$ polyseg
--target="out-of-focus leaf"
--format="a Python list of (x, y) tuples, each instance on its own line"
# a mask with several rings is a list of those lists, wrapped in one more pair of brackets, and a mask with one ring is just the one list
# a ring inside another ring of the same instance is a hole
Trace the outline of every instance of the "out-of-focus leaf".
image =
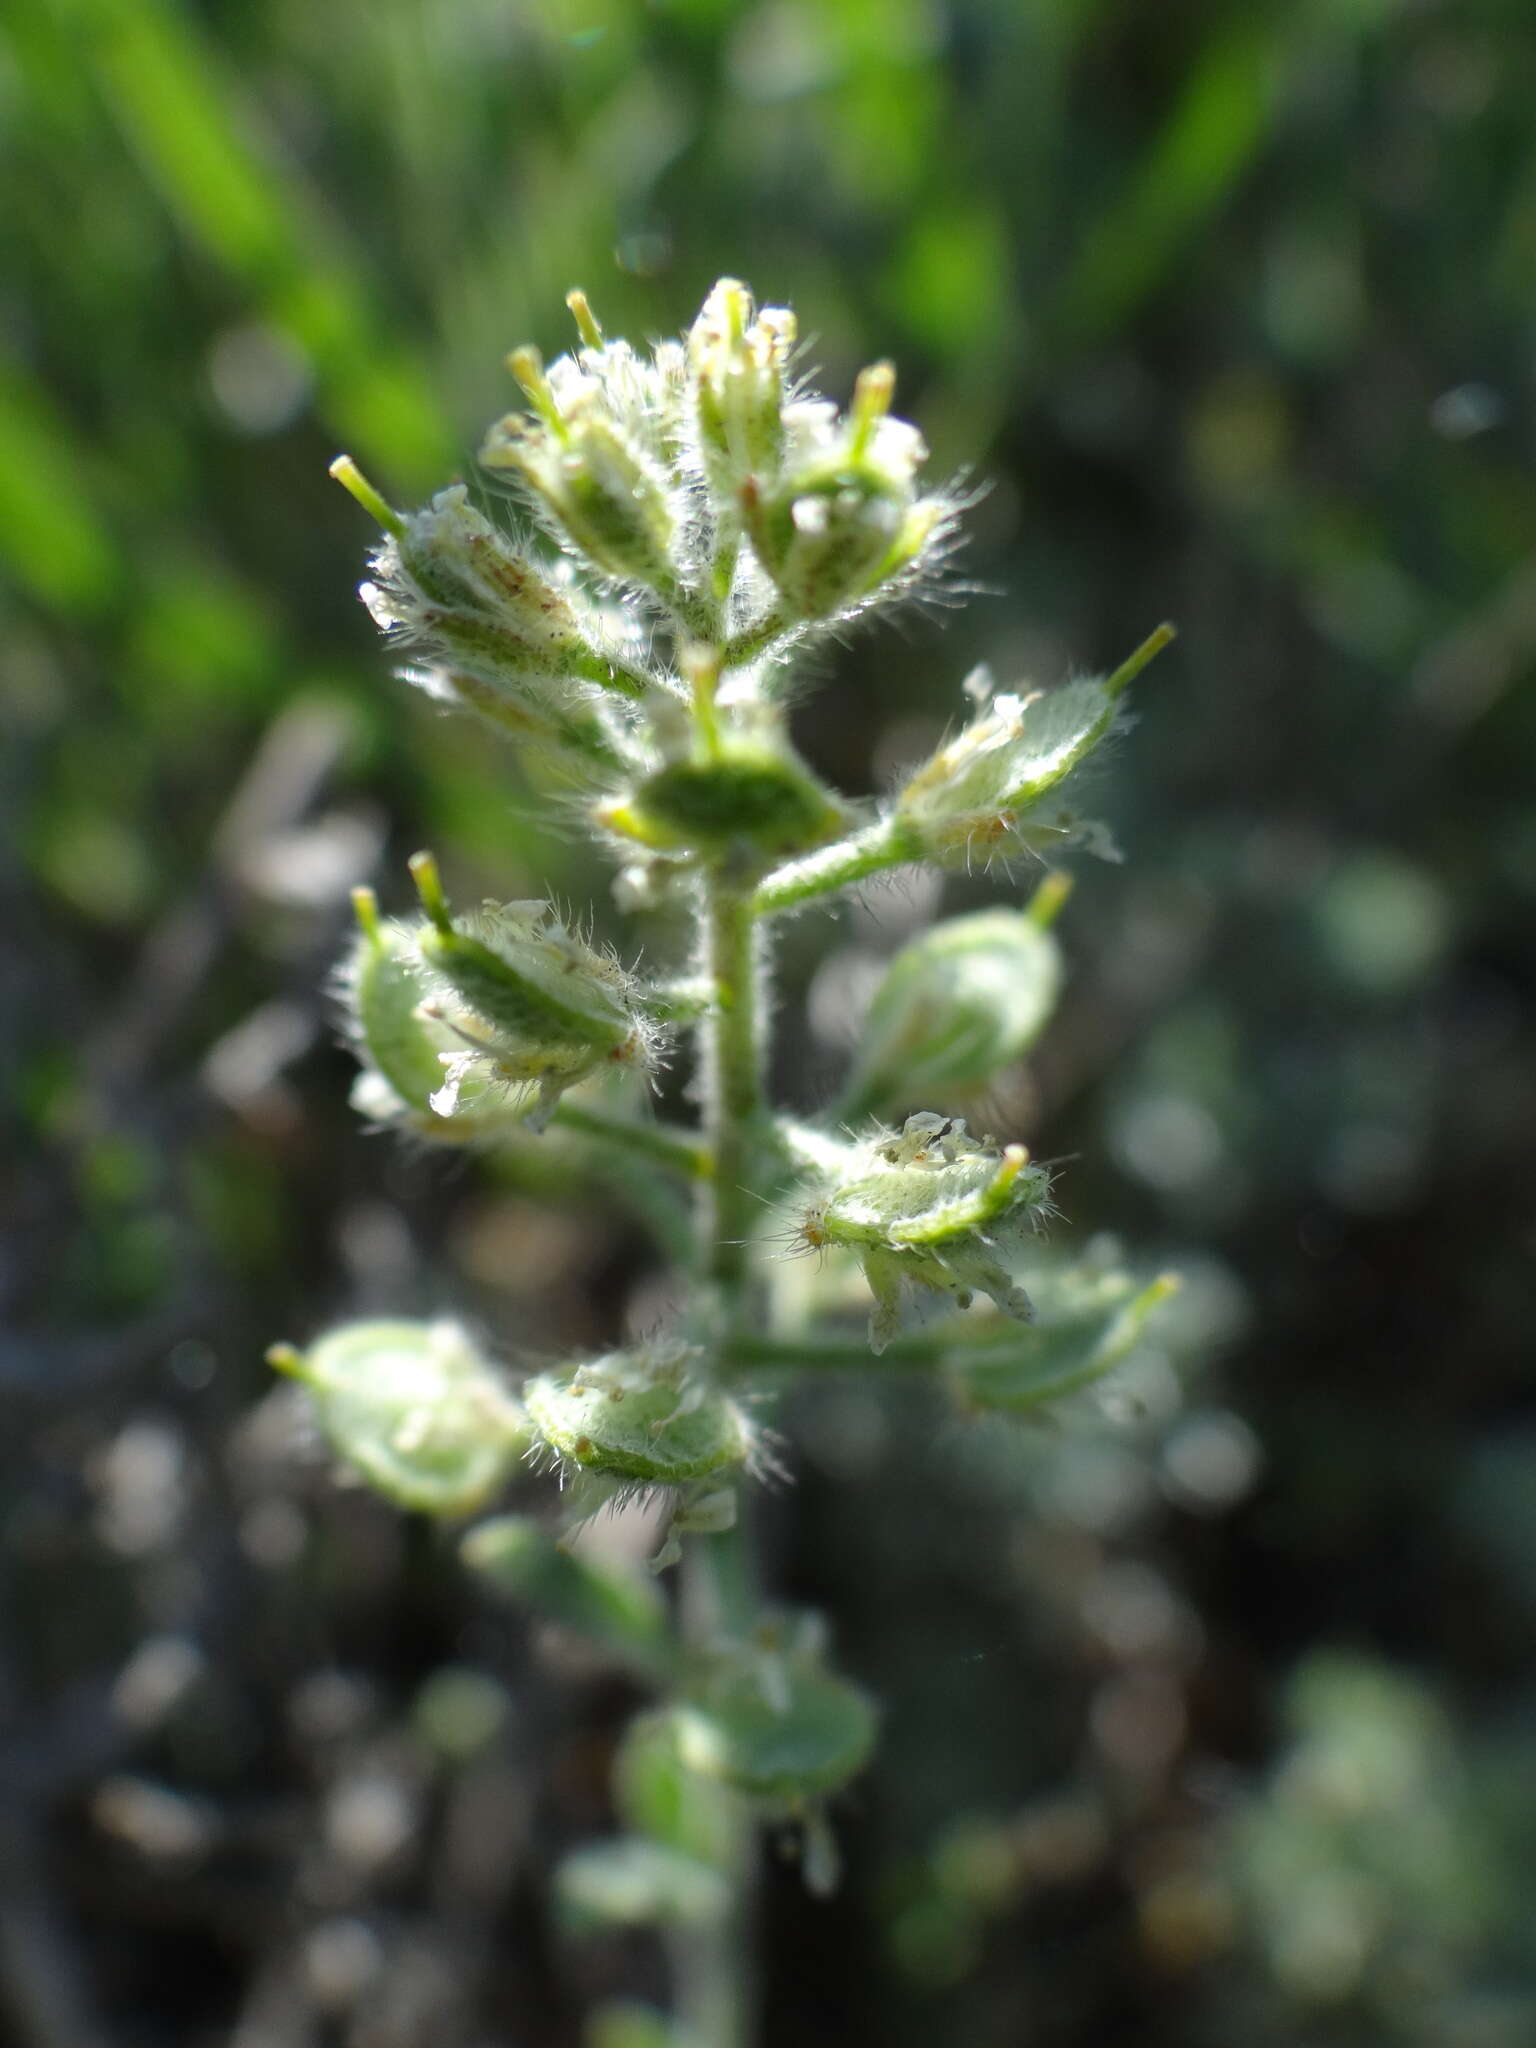
[(94, 68), (125, 136), (182, 230), (254, 293), (268, 315), (315, 361), (322, 407), (338, 432), (414, 483), (451, 468), (457, 450), (427, 380), (389, 341), (390, 324), (373, 304), (355, 259), (294, 166), (263, 136), (237, 85), (177, 0), (137, 0), (131, 8), (106, 0), (56, 0), (76, 21), (83, 53)]
[(1159, 135), (1133, 169), (1123, 194), (1096, 221), (1062, 287), (1057, 316), (1067, 333), (1096, 335), (1112, 332), (1155, 290), (1186, 243), (1229, 194), (1256, 154), (1266, 130), (1277, 62), (1278, 33), (1273, 23), (1239, 13), (1224, 32), (1210, 38)]
[(676, 1729), (670, 1714), (643, 1715), (629, 1725), (615, 1760), (613, 1789), (617, 1811), (628, 1828), (700, 1862), (723, 1867), (729, 1862), (736, 1836), (735, 1805), (732, 1795), (718, 1783), (686, 1769), (678, 1752)]
[(466, 1535), (462, 1548), (465, 1561), (499, 1590), (525, 1601), (551, 1619), (598, 1639), (626, 1659), (652, 1671), (666, 1661), (666, 1640), (662, 1604), (653, 1584), (633, 1573), (577, 1555), (561, 1547), (540, 1525), (525, 1517), (504, 1516), (480, 1524)]
[(991, 1349), (957, 1350), (950, 1363), (963, 1400), (978, 1408), (1015, 1412), (1027, 1410), (1093, 1383), (1117, 1366), (1135, 1346), (1151, 1311), (1177, 1289), (1177, 1276), (1164, 1275), (1138, 1291), (1129, 1276), (1113, 1271), (1074, 1271), (1031, 1285), (1038, 1316), (1033, 1324), (1001, 1326)]

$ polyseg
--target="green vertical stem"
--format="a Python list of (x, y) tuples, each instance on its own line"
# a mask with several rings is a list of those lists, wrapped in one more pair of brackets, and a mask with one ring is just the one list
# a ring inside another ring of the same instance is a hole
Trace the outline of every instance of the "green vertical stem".
[[(732, 1827), (723, 1865), (731, 1896), (723, 1919), (702, 1926), (676, 1928), (670, 1940), (677, 1990), (677, 2014), (692, 2048), (754, 2048), (760, 1988), (756, 1958), (757, 1862), (755, 1821), (746, 1804), (732, 1795)], [(751, 1524), (746, 1521), (727, 1533), (685, 1541), (681, 1570), (680, 1617), (685, 1642), (702, 1646), (721, 1637), (746, 1633), (757, 1610)]]
[(756, 1209), (751, 1189), (753, 1131), (760, 1111), (760, 1060), (757, 1019), (756, 931), (750, 890), (736, 886), (725, 872), (713, 871), (705, 875), (706, 970), (713, 989), (714, 1009), (700, 1024), (706, 1110), (705, 1129), (715, 1164), (714, 1180), (701, 1192), (701, 1265), (717, 1291), (719, 1308), (728, 1324), (739, 1320), (746, 1306), (742, 1297), (748, 1281), (747, 1239)]
[[(698, 1186), (698, 1269), (711, 1294), (710, 1311), (715, 1333), (724, 1344), (748, 1316), (752, 1286), (747, 1240), (757, 1215), (753, 1184), (757, 1127), (761, 1108), (757, 941), (751, 884), (722, 867), (703, 871), (702, 954), (712, 1002), (696, 1027), (704, 1087), (704, 1135), (715, 1172)], [(753, 1816), (739, 1804), (726, 1859), (732, 1901), (720, 1922), (676, 1932), (672, 1939), (679, 2019), (698, 2048), (753, 2048), (758, 2000), (755, 1968), (756, 1842)], [(720, 1535), (684, 1539), (678, 1621), (685, 1654), (749, 1629), (757, 1606), (750, 1523)]]

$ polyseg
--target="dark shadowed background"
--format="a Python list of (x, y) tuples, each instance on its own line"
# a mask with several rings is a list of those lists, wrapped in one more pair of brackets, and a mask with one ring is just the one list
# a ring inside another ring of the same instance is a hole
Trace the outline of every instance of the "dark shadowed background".
[[(655, 1253), (624, 1210), (539, 1151), (466, 1165), (406, 1155), (358, 1127), (323, 985), (361, 878), (400, 905), (403, 855), (430, 839), (465, 892), (608, 899), (598, 860), (531, 803), (510, 760), (397, 685), (354, 592), (369, 531), (324, 469), (343, 445), (401, 502), (445, 482), (510, 398), (509, 345), (565, 346), (564, 290), (580, 282), (615, 332), (676, 331), (721, 271), (796, 305), (827, 389), (888, 353), (939, 470), (986, 481), (963, 568), (987, 595), (853, 640), (796, 722), (807, 754), (848, 790), (876, 792), (960, 712), (959, 680), (983, 659), (1008, 684), (1112, 665), (1164, 615), (1182, 636), (1137, 689), (1139, 724), (1094, 785), (1126, 863), (1078, 862), (1066, 1007), (1012, 1103), (1037, 1152), (1060, 1159), (1069, 1232), (1113, 1231), (1190, 1282), (1121, 1396), (1049, 1433), (965, 1428), (919, 1389), (825, 1382), (779, 1413), (798, 1482), (762, 1512), (773, 1585), (834, 1615), (841, 1658), (887, 1702), (882, 1757), (839, 1816), (849, 1872), (829, 1908), (770, 1875), (764, 1941), (769, 2040), (1006, 2048), (1522, 2048), (1536, 2037), (1536, 1403), (1532, 1403), (1536, 914), (1536, 21), (1526, 0), (652, 0), (10, 0), (0, 32), (0, 1044), (0, 1401), (0, 2032), (21, 2047), (575, 2048), (594, 1995), (666, 1996), (660, 1955), (643, 1935), (580, 1937), (550, 1897), (557, 1859), (609, 1825), (607, 1762), (633, 1698), (603, 1665), (466, 1584), (447, 1539), (334, 1480), (261, 1361), (264, 1344), (370, 1308), (467, 1313), (511, 1356), (607, 1343), (659, 1298)], [(911, 893), (788, 927), (782, 1084), (802, 1107), (838, 1069), (848, 994), (935, 899)], [(1009, 891), (952, 883), (948, 908)]]

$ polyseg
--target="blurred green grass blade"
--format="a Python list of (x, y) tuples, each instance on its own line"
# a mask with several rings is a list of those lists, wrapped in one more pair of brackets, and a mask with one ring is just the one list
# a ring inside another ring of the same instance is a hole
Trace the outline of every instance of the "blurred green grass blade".
[(66, 9), (90, 21), (90, 35), (85, 54), (101, 79), (127, 138), (184, 229), (227, 266), (245, 275), (281, 263), (290, 255), (290, 224), (278, 196), (278, 182), (262, 165), (224, 82), (215, 76), (212, 55), (198, 47), (192, 25), (172, 6), (144, 0), (127, 7), (96, 0), (61, 0)]
[(1239, 20), (1212, 40), (1195, 66), (1177, 102), (1117, 204), (1099, 216), (1062, 288), (1060, 318), (1069, 336), (1106, 335), (1120, 326), (1157, 287), (1199, 226), (1218, 208), (1259, 150), (1268, 123), (1281, 34), (1273, 24)]
[(364, 447), (383, 469), (419, 485), (453, 464), (457, 451), (426, 376), (391, 343), (364, 276), (296, 165), (262, 140), (252, 108), (178, 0), (48, 0), (55, 13), (69, 19), (125, 138), (182, 232), (251, 291), (263, 309), (299, 343), (315, 366), (322, 412), (340, 437)]
[(117, 549), (87, 501), (83, 454), (44, 390), (14, 364), (0, 363), (0, 563), (29, 595), (49, 606), (75, 612), (96, 610), (110, 597), (116, 581)]

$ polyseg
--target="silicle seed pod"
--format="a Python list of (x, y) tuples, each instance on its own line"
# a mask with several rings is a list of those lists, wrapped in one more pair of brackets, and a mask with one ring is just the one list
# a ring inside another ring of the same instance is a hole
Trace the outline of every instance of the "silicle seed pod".
[(531, 1438), (524, 1412), (491, 1364), (457, 1323), (402, 1321), (363, 1321), (342, 1326), (302, 1351), (275, 1345), (268, 1361), (306, 1386), (325, 1436), (338, 1457), (374, 1489), (401, 1507), (441, 1516), (464, 1516), (484, 1505), (498, 1491), (524, 1453)]
[(436, 699), (467, 708), (585, 780), (622, 772), (627, 760), (625, 731), (602, 698), (639, 698), (647, 688), (612, 620), (568, 583), (553, 577), (471, 505), (462, 484), (442, 491), (421, 511), (403, 514), (388, 506), (347, 456), (332, 464), (332, 473), (386, 528), (386, 538), (371, 558), (372, 577), (358, 591), (382, 633), (417, 656), (401, 673)]
[(544, 1128), (566, 1089), (602, 1068), (646, 1068), (655, 1052), (658, 1028), (641, 1005), (634, 980), (612, 959), (569, 931), (548, 904), (488, 905), (465, 917), (452, 916), (432, 856), (418, 853), (410, 865), (428, 918), (418, 941), (422, 961), (441, 994), (427, 998), (424, 1014), (450, 1031), (459, 1048), (444, 1059), (444, 1074), (430, 1105), (440, 1116), (454, 1116), (462, 1100), (476, 1101), (486, 1088), (538, 1092), (523, 1121), (534, 1131)]
[(832, 838), (846, 826), (848, 811), (781, 740), (769, 734), (723, 734), (715, 747), (663, 765), (628, 794), (601, 801), (593, 812), (602, 827), (655, 852), (693, 851), (709, 859), (746, 850), (768, 859), (806, 850)]
[(1047, 848), (1092, 836), (1093, 829), (1070, 814), (1049, 815), (1040, 807), (1112, 730), (1123, 689), (1174, 636), (1170, 626), (1160, 628), (1108, 679), (1082, 678), (1050, 691), (1024, 695), (1006, 693), (982, 702), (970, 723), (909, 778), (897, 798), (897, 815), (930, 857), (942, 862), (988, 858), (992, 853)]
[[(756, 1466), (759, 1438), (744, 1409), (699, 1371), (696, 1356), (683, 1344), (660, 1342), (540, 1374), (527, 1382), (522, 1396), (535, 1433), (536, 1453), (569, 1476), (588, 1475), (618, 1483), (621, 1490), (698, 1488), (698, 1484)], [(718, 1528), (728, 1524), (718, 1516), (712, 1518)]]
[(1031, 1164), (1023, 1145), (996, 1146), (969, 1135), (962, 1120), (923, 1111), (907, 1117), (899, 1132), (885, 1132), (843, 1150), (801, 1211), (800, 1239), (808, 1248), (840, 1244), (858, 1255), (873, 1297), (869, 1334), (871, 1347), (878, 1355), (902, 1327), (941, 1307), (966, 1306), (975, 1292), (986, 1294), (1005, 1315), (1027, 1322), (1034, 1311), (1008, 1260), (1049, 1213), (1050, 1178), (1045, 1168)]
[(419, 932), (381, 919), (372, 889), (360, 888), (352, 892), (360, 933), (338, 977), (353, 1046), (365, 1064), (353, 1096), (359, 1108), (375, 1122), (397, 1124), (417, 1135), (446, 1143), (469, 1143), (502, 1132), (520, 1120), (506, 1088), (485, 1077), (466, 1076), (447, 1112), (434, 1106), (444, 1087), (447, 1066), (464, 1052), (462, 1040), (446, 1025), (426, 1013), (432, 1001), (432, 982), (419, 951)]
[(1026, 911), (995, 908), (940, 922), (896, 953), (875, 991), (862, 1028), (854, 1068), (838, 1110), (847, 1122), (973, 1091), (1028, 1051), (1053, 1012), (1062, 982), (1061, 954), (1047, 926), (1071, 885), (1066, 877), (1050, 877)]

